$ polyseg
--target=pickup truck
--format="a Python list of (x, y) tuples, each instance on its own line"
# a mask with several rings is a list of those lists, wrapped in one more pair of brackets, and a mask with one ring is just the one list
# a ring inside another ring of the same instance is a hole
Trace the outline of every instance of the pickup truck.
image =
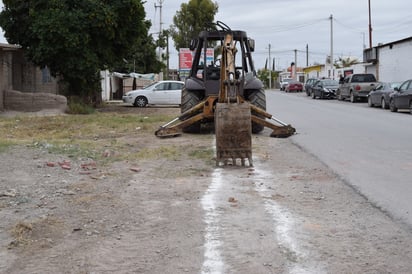
[(345, 100), (346, 98), (350, 98), (350, 102), (354, 103), (359, 99), (366, 100), (368, 95), (370, 91), (374, 89), (378, 83), (374, 75), (372, 74), (352, 74), (345, 77), (342, 83), (341, 82), (339, 88), (337, 91), (338, 100)]

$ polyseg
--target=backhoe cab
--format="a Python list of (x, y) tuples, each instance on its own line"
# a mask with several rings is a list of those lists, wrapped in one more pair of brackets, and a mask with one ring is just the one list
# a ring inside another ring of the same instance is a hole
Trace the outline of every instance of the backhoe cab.
[[(246, 159), (252, 167), (252, 150), (251, 137), (252, 133), (260, 133), (266, 126), (273, 130), (271, 137), (289, 137), (295, 133), (295, 129), (291, 126), (282, 122), (266, 112), (266, 98), (262, 82), (257, 78), (251, 54), (254, 50), (254, 40), (248, 38), (245, 32), (232, 30), (219, 20), (215, 25), (218, 29), (202, 31), (197, 39), (192, 41), (190, 48), (194, 53), (191, 71), (185, 82), (182, 92), (181, 115), (158, 129), (154, 134), (159, 137), (179, 136), (182, 132), (195, 133), (201, 132), (203, 128), (213, 124), (216, 137), (216, 165), (231, 163), (235, 166), (238, 158), (241, 164), (245, 165)], [(207, 49), (215, 46), (217, 43), (220, 50), (219, 58), (214, 61), (207, 58)]]

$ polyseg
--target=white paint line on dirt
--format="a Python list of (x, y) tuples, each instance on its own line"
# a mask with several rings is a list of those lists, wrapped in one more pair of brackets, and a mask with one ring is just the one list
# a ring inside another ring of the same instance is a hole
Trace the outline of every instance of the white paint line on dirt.
[(268, 197), (268, 195), (271, 191), (265, 187), (265, 183), (269, 180), (273, 180), (274, 176), (268, 172), (255, 167), (256, 177), (255, 189), (264, 200), (265, 209), (272, 217), (275, 226), (276, 236), (279, 246), (283, 249), (290, 261), (289, 272), (291, 274), (307, 274), (316, 273), (318, 274), (327, 273), (324, 269), (320, 262), (314, 261), (312, 259), (314, 251), (310, 251), (302, 247), (297, 236), (299, 224), (303, 223), (300, 217), (295, 215), (286, 208), (281, 206), (281, 205)]
[(205, 218), (206, 227), (205, 242), (205, 255), (204, 253), (205, 260), (204, 260), (201, 272), (202, 274), (209, 273), (219, 274), (224, 272), (224, 263), (221, 254), (220, 247), (222, 246), (221, 237), (221, 232), (219, 226), (219, 214), (216, 202), (219, 191), (222, 186), (222, 180), (221, 169), (215, 169), (212, 175), (212, 182), (206, 192), (203, 196), (201, 200), (201, 204), (205, 213), (206, 211)]

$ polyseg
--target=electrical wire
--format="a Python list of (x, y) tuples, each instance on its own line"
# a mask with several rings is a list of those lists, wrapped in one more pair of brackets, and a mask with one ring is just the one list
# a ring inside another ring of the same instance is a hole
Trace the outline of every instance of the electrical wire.
[(260, 31), (269, 33), (274, 33), (285, 32), (302, 28), (306, 28), (306, 27), (314, 25), (325, 21), (329, 19), (321, 18), (323, 19), (316, 19), (312, 21), (299, 23), (295, 25), (285, 25), (271, 26), (267, 26), (263, 28), (262, 27), (256, 28)]

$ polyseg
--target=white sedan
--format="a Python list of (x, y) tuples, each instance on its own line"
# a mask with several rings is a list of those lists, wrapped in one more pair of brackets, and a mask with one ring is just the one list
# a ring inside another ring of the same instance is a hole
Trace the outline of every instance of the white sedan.
[(167, 81), (162, 81), (156, 82), (150, 85), (138, 90), (133, 90), (126, 93), (122, 98), (123, 102), (132, 104), (137, 107), (144, 107), (149, 104), (154, 105), (181, 105), (181, 92), (185, 82), (179, 81), (175, 81), (169, 80)]

